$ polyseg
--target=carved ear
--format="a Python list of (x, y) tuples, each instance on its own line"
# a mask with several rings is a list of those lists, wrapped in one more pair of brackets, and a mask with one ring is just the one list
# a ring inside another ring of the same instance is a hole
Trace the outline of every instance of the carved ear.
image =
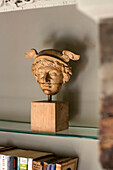
[(34, 77), (35, 77), (36, 81), (37, 82), (38, 82), (38, 78), (37, 74), (38, 76), (37, 66), (34, 64), (32, 64), (31, 70)]
[(63, 77), (64, 75), (63, 80), (63, 84), (64, 84), (69, 81), (70, 77), (70, 75), (65, 73), (64, 73)]
[(32, 59), (31, 58), (35, 59), (38, 55), (37, 56), (37, 51), (35, 49), (31, 49), (29, 52), (25, 53), (25, 57), (28, 59)]
[(69, 62), (71, 58), (71, 60), (76, 60), (76, 61), (80, 59), (80, 55), (75, 54), (72, 52), (67, 50), (63, 50), (62, 53), (65, 58), (66, 56), (66, 62)]

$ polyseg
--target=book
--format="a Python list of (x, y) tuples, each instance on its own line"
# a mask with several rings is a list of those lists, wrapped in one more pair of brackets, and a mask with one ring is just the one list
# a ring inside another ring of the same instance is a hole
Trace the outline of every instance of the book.
[(78, 162), (78, 158), (72, 158), (66, 157), (68, 158), (61, 158), (58, 160), (57, 161), (56, 163), (55, 161), (56, 165), (56, 170), (76, 170), (77, 168)]
[[(0, 170), (5, 170), (3, 169), (7, 170), (11, 170), (10, 161), (10, 156), (7, 156), (3, 154), (0, 154)], [(6, 147), (0, 146), (0, 152), (7, 151), (11, 149), (12, 149), (16, 148), (12, 146)]]
[(13, 146), (3, 147), (5, 146), (0, 146), (0, 152), (5, 151), (6, 151), (17, 148), (18, 147)]
[(56, 165), (55, 164), (51, 164), (51, 170), (56, 170)]
[(54, 157), (54, 158), (43, 162), (43, 170), (51, 169), (55, 166), (57, 165), (53, 164), (53, 162), (57, 161), (59, 157), (55, 156), (57, 157)]
[(0, 155), (0, 170), (6, 169), (7, 170), (7, 164), (6, 159), (4, 155)]
[(0, 170), (11, 170), (10, 167), (10, 156), (0, 155)]
[(28, 170), (32, 170), (33, 162), (32, 164), (32, 159), (30, 158), (28, 158)]
[(20, 170), (28, 170), (28, 159), (26, 158), (21, 158), (23, 157), (19, 158), (18, 158), (20, 162)]
[(5, 147), (1, 146), (0, 145), (0, 149), (3, 149)]
[(56, 170), (56, 165), (54, 164), (47, 164), (46, 166), (46, 170)]
[(10, 156), (7, 156), (6, 160), (7, 158), (7, 170), (11, 170), (10, 163)]
[(51, 160), (47, 162), (45, 170), (76, 170), (77, 169), (78, 159), (78, 158), (64, 157), (56, 157), (56, 159), (55, 160)]
[(56, 157), (55, 159), (46, 161), (45, 164), (44, 170), (76, 170), (77, 169), (78, 159), (79, 158), (64, 157)]
[[(46, 166), (48, 163), (49, 162), (53, 160), (56, 160), (56, 156), (52, 155), (48, 155), (41, 158), (35, 159), (33, 161), (33, 170), (38, 170), (39, 169), (39, 165), (42, 170), (46, 170)], [(41, 168), (41, 166), (42, 166), (42, 167)]]
[(47, 170), (51, 170), (51, 164), (47, 164), (46, 169)]
[(13, 170), (17, 170), (17, 157), (10, 156), (10, 169)]
[(36, 170), (42, 170), (42, 166), (43, 167), (41, 164), (37, 164), (37, 162), (35, 161), (33, 161), (33, 168), (31, 169)]
[[(42, 158), (46, 156), (50, 156), (48, 155), (52, 156), (54, 154), (50, 153), (37, 151), (29, 150), (21, 149), (17, 148), (13, 149), (15, 148), (8, 150), (0, 152), (0, 154), (12, 157), (9, 159), (13, 159), (12, 163), (13, 162), (15, 161), (18, 166), (17, 168), (15, 165), (15, 169), (13, 168), (12, 170), (32, 170), (33, 162), (34, 159)], [(42, 165), (40, 165), (42, 164), (38, 165), (38, 169), (42, 170)], [(14, 165), (15, 164), (11, 165), (14, 166)]]

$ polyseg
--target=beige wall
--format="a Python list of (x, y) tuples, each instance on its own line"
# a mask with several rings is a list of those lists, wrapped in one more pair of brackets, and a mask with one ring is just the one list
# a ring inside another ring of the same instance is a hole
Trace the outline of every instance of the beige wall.
[(96, 0), (78, 0), (79, 7), (80, 6), (100, 6), (113, 5), (113, 1), (111, 0), (98, 0), (100, 1)]
[(79, 158), (78, 170), (102, 170), (101, 166), (99, 162), (98, 142), (98, 140), (79, 138), (73, 138), (59, 137), (43, 136), (19, 134), (15, 134), (9, 133), (7, 134), (3, 132), (1, 133), (0, 134), (0, 144), (3, 145), (12, 145), (12, 144), (22, 148), (26, 148), (39, 150), (43, 151), (52, 152), (58, 155), (65, 156), (78, 156)]
[(76, 63), (71, 63), (73, 67), (73, 75), (71, 78), (70, 82), (64, 85), (58, 96), (53, 97), (62, 100), (70, 100), (70, 125), (76, 125), (97, 126), (99, 117), (98, 110), (98, 93), (99, 89), (98, 72), (98, 28), (97, 24), (78, 11), (75, 6), (68, 6), (66, 7), (62, 7), (42, 9), (30, 10), (16, 12), (0, 13), (0, 79), (0, 119), (7, 119), (25, 121), (29, 121), (30, 107), (30, 102), (36, 100), (40, 100), (48, 98), (41, 91), (32, 74), (30, 70), (31, 65), (33, 61), (25, 59), (24, 54), (26, 52), (32, 48), (35, 48), (40, 51), (40, 50), (48, 48), (64, 49), (68, 49), (81, 54), (81, 60)]
[[(71, 63), (73, 67), (73, 75), (69, 83), (66, 84), (55, 98), (61, 100), (70, 100), (70, 125), (76, 125), (97, 126), (99, 117), (98, 110), (98, 100), (99, 98), (98, 93), (99, 89), (98, 72), (98, 27), (95, 22), (94, 22), (81, 13), (73, 6), (68, 6), (66, 7), (62, 7), (43, 9), (4, 13), (0, 13), (0, 63), (0, 119), (5, 119), (29, 121), (30, 106), (30, 102), (34, 100), (41, 100), (47, 98), (41, 91), (38, 85), (35, 81), (30, 70), (31, 64), (34, 61), (29, 61), (24, 58), (24, 53), (33, 47), (39, 50), (46, 48), (52, 48), (61, 49), (65, 48), (76, 52), (76, 49), (81, 55), (81, 60), (77, 63)], [(72, 156), (79, 155), (79, 170), (101, 170), (98, 153), (98, 140), (79, 138), (54, 137), (9, 133), (0, 132), (0, 145), (15, 145), (21, 147), (46, 151), (53, 152), (60, 155), (65, 155)]]

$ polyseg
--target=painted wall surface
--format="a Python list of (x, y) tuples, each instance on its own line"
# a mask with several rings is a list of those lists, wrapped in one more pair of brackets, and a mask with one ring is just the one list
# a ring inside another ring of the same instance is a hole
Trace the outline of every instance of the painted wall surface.
[[(73, 75), (71, 78), (69, 83), (65, 84), (58, 95), (53, 97), (54, 99), (61, 100), (69, 100), (70, 104), (70, 125), (98, 126), (99, 114), (98, 115), (99, 105), (99, 95), (98, 62), (98, 25), (86, 16), (81, 13), (73, 6), (69, 6), (63, 7), (31, 10), (5, 13), (0, 13), (0, 85), (0, 119), (5, 119), (21, 121), (30, 121), (30, 101), (43, 100), (47, 98), (41, 91), (39, 86), (35, 81), (35, 79), (32, 75), (30, 68), (33, 61), (25, 59), (24, 54), (32, 48), (36, 48), (39, 51), (46, 48), (65, 49), (80, 53), (81, 57), (80, 61), (71, 63), (73, 70)], [(0, 132), (0, 145), (15, 145), (20, 147), (45, 151), (53, 152), (59, 155), (72, 156), (79, 155), (79, 170), (101, 170), (98, 153), (98, 140), (80, 138), (52, 137), (32, 135), (6, 133)]]
[(3, 145), (12, 145), (12, 144), (17, 146), (23, 148), (33, 149), (41, 151), (52, 152), (58, 155), (65, 156), (78, 156), (79, 158), (78, 170), (102, 170), (101, 166), (99, 162), (98, 144), (98, 140), (80, 138), (76, 138), (56, 137), (39, 136), (35, 135), (15, 134), (9, 133), (7, 134), (3, 132), (4, 133), (0, 133), (0, 144)]
[(29, 60), (25, 59), (24, 54), (32, 48), (36, 48), (38, 51), (49, 48), (54, 48), (59, 50), (66, 49), (71, 50), (74, 52), (78, 52), (81, 56), (80, 61), (76, 62), (71, 62), (71, 66), (73, 67), (73, 75), (71, 78), (69, 83), (65, 84), (57, 96), (54, 96), (55, 99), (60, 100), (68, 100), (70, 103), (70, 125), (98, 126), (99, 115), (98, 112), (99, 108), (98, 103), (99, 96), (98, 63), (98, 26), (95, 22), (88, 18), (77, 10), (75, 6), (69, 6), (65, 7), (61, 7), (42, 9), (30, 10), (4, 13), (0, 13), (0, 81), (0, 119), (4, 119), (22, 121), (30, 121), (30, 102), (46, 99), (48, 97), (44, 95), (39, 86), (35, 81), (35, 79), (32, 75), (30, 68), (34, 60)]
[(113, 1), (111, 0), (98, 0), (100, 1), (96, 0), (78, 0), (78, 4), (81, 6), (100, 6), (113, 5)]

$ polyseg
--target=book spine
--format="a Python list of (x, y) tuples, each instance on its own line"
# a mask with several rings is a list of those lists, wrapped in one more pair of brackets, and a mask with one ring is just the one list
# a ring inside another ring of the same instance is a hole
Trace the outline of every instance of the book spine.
[[(73, 159), (64, 163), (61, 163), (61, 169), (64, 170), (66, 169), (77, 170), (77, 168), (78, 158), (74, 159)], [(57, 166), (57, 165), (56, 164), (56, 166)]]
[(56, 165), (55, 164), (51, 164), (51, 170), (55, 170), (56, 169)]
[(56, 164), (56, 170), (61, 170), (62, 169), (60, 164)]
[(28, 170), (28, 159), (26, 158), (22, 158), (21, 156), (20, 161), (20, 170)]
[(1, 170), (7, 170), (7, 156), (3, 155), (1, 155)]
[(17, 170), (17, 157), (15, 157), (11, 156), (10, 159), (10, 170)]
[(33, 170), (42, 170), (42, 166), (43, 167), (40, 162), (34, 161), (33, 162)]
[(17, 170), (17, 157), (13, 157), (14, 160), (13, 167), (14, 170)]
[(32, 163), (33, 159), (29, 158), (28, 159), (28, 170), (32, 170)]
[(10, 157), (11, 156), (7, 156), (7, 170), (11, 170)]
[(46, 167), (47, 163), (45, 162), (43, 162), (43, 170), (46, 170)]
[(1, 154), (0, 156), (0, 170), (1, 170)]
[(14, 163), (12, 155), (10, 158), (10, 168), (13, 170), (13, 165)]
[(17, 161), (17, 170), (20, 170), (20, 158), (18, 156)]
[(46, 170), (51, 170), (51, 164), (47, 164), (46, 166)]

